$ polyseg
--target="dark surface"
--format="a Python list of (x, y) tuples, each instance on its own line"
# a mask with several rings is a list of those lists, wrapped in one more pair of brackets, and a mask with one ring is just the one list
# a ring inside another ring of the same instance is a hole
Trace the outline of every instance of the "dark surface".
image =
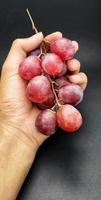
[(50, 0), (52, 1), (44, 0), (23, 1), (17, 0), (3, 0), (0, 6), (0, 49), (1, 47), (0, 64), (2, 65), (13, 39), (19, 37), (25, 37), (32, 34), (29, 21), (25, 12), (25, 8), (28, 6), (32, 13), (36, 23), (45, 34), (58, 30), (62, 31), (64, 35), (72, 39), (78, 40), (80, 44), (80, 50), (77, 56), (81, 61), (81, 71), (85, 71), (87, 73), (89, 80), (89, 84), (85, 94), (85, 98), (83, 102), (79, 107), (80, 110), (84, 117), (84, 124), (82, 128), (78, 133), (79, 134), (68, 135), (60, 131), (43, 144), (38, 153), (35, 161), (23, 186), (18, 197), (18, 200), (87, 200), (101, 200), (101, 54), (101, 50), (100, 45), (101, 41), (100, 20), (101, 15), (100, 12), (101, 5), (100, 0), (85, 0), (87, 1), (79, 0)]

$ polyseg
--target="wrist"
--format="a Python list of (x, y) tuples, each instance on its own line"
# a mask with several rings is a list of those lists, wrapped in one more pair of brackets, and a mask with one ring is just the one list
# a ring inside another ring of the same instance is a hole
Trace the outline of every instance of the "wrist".
[[(16, 199), (16, 197), (27, 175), (30, 169), (36, 154), (38, 148), (36, 144), (31, 143), (31, 141), (24, 135), (17, 130), (13, 128), (6, 125), (0, 125), (0, 151), (1, 159), (0, 157), (1, 163), (1, 167), (2, 165), (0, 172), (0, 185), (2, 186), (0, 189), (0, 199)], [(3, 180), (3, 178), (5, 175), (5, 180)], [(5, 194), (5, 190), (7, 191)]]
[(4, 137), (9, 138), (9, 140), (11, 140), (15, 139), (15, 142), (19, 141), (23, 144), (21, 145), (25, 145), (27, 149), (28, 147), (29, 151), (33, 152), (37, 152), (38, 149), (40, 145), (38, 143), (33, 137), (33, 139), (29, 137), (28, 136), (24, 131), (19, 129), (18, 127), (14, 127), (10, 124), (6, 123), (6, 124), (2, 122), (0, 125), (0, 135)]

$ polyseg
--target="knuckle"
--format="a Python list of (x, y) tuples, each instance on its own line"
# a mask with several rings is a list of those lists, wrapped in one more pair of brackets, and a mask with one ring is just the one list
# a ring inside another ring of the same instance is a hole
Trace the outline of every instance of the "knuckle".
[(21, 40), (22, 39), (18, 38), (14, 40), (12, 44), (12, 46), (16, 46), (15, 47), (20, 45), (21, 44)]

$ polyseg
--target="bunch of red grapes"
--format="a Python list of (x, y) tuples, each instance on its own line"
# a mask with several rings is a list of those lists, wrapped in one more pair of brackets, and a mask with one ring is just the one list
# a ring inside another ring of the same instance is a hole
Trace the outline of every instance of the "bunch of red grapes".
[[(42, 134), (50, 136), (56, 132), (57, 126), (69, 133), (76, 131), (81, 127), (82, 123), (82, 117), (80, 113), (74, 106), (78, 105), (83, 99), (83, 90), (79, 85), (71, 83), (68, 79), (68, 75), (69, 73), (67, 61), (73, 59), (75, 52), (75, 48), (71, 40), (65, 38), (61, 38), (55, 40), (51, 42), (44, 40), (38, 48), (31, 52), (29, 54), (24, 60), (21, 64), (19, 69), (19, 73), (22, 79), (26, 80), (28, 84), (26, 90), (26, 94), (28, 99), (37, 106), (40, 110), (40, 112), (36, 119), (35, 124), (36, 127)], [(29, 17), (32, 24), (32, 28), (36, 33), (38, 32), (35, 26), (32, 18), (28, 9), (27, 8), (27, 13)]]
[(38, 130), (42, 133), (49, 136), (56, 132), (57, 127), (61, 128), (67, 132), (71, 133), (78, 130), (82, 124), (82, 117), (79, 111), (74, 107), (82, 101), (83, 97), (83, 91), (81, 87), (68, 81), (68, 76), (69, 72), (68, 68), (67, 61), (74, 57), (75, 51), (72, 41), (66, 38), (62, 38), (55, 40), (50, 43), (44, 40), (40, 46), (40, 47), (30, 53), (24, 60), (21, 64), (19, 70), (20, 75), (23, 80), (29, 81), (26, 89), (26, 94), (29, 100), (37, 105), (38, 108), (40, 108), (40, 112), (36, 119), (35, 125)]

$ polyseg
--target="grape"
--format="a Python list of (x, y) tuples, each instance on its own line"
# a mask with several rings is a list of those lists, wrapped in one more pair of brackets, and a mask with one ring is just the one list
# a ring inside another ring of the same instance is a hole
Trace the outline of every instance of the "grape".
[(60, 74), (59, 73), (57, 77), (61, 77), (66, 74), (67, 70), (67, 65), (65, 63), (62, 71)]
[(39, 56), (41, 52), (39, 48), (35, 49), (35, 50), (30, 52), (29, 55), (30, 56)]
[(67, 105), (63, 105), (58, 109), (57, 114), (57, 122), (59, 126), (60, 127), (67, 132), (71, 132), (71, 133), (78, 130), (81, 126), (83, 121), (82, 117), (79, 111), (74, 107), (72, 105), (66, 104)]
[(19, 70), (20, 76), (25, 80), (30, 80), (35, 76), (40, 75), (42, 72), (41, 61), (38, 57), (34, 56), (28, 56), (28, 58), (27, 56), (21, 64)]
[(71, 40), (70, 40), (66, 38), (60, 38), (54, 41), (50, 44), (50, 48), (52, 53), (56, 53), (62, 60), (67, 60), (72, 59), (75, 53), (75, 50)]
[(35, 124), (38, 130), (42, 133), (48, 136), (49, 136), (55, 133), (57, 125), (56, 116), (56, 112), (53, 111), (49, 109), (47, 109), (45, 110), (40, 112), (36, 119), (36, 120)]
[(59, 88), (63, 87), (63, 86), (71, 84), (64, 75), (63, 77), (62, 77), (55, 79), (56, 83), (57, 83)]
[(69, 104), (76, 105), (80, 103), (83, 99), (83, 91), (79, 85), (75, 84), (68, 84), (70, 85), (66, 85), (60, 88), (59, 91), (58, 95), (60, 102), (64, 104), (68, 103)]
[(49, 80), (47, 79), (48, 78), (42, 75), (39, 76), (37, 76), (32, 79), (29, 83), (27, 87), (27, 95), (28, 99), (32, 101), (33, 102), (38, 103), (42, 103), (46, 101), (50, 92), (51, 88)]
[(54, 99), (55, 101), (54, 97), (54, 93), (53, 95), (52, 90), (49, 95), (48, 96), (48, 97), (45, 102), (41, 103), (43, 104), (38, 104), (38, 107), (43, 110), (44, 109), (51, 108), (54, 104)]
[(48, 74), (53, 76), (57, 76), (61, 73), (63, 72), (64, 64), (61, 59), (60, 57), (55, 54), (51, 53), (48, 53), (43, 57), (42, 62), (42, 66), (44, 71)]

